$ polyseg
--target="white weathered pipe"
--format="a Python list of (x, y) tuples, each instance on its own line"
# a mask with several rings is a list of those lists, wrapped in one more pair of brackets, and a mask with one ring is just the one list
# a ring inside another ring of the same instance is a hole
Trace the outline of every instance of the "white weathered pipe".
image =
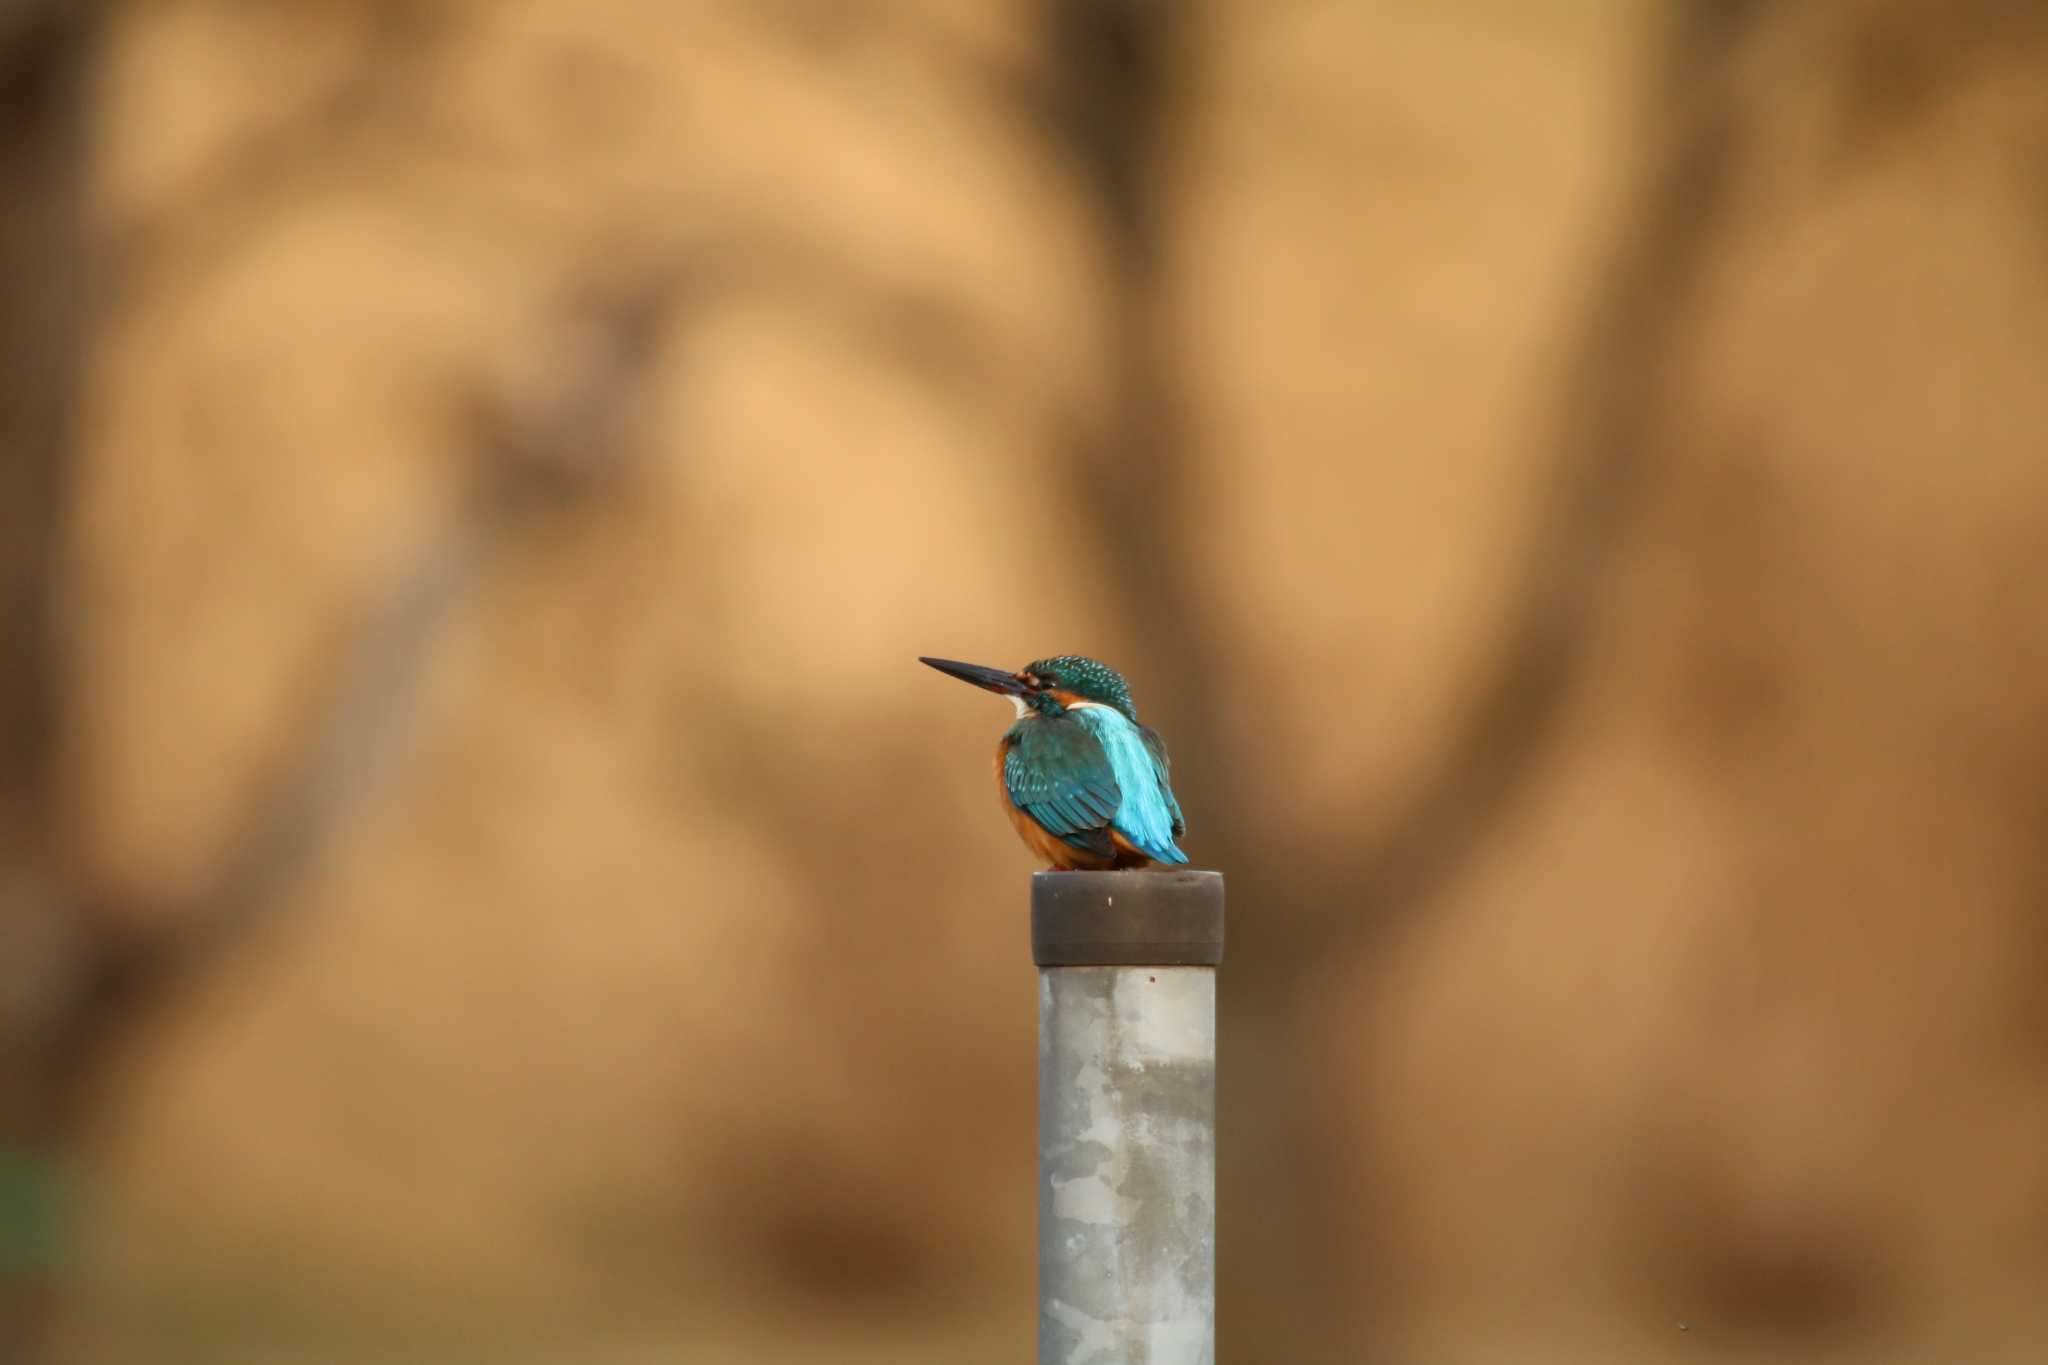
[(1034, 954), (1041, 966), (1039, 998), (1040, 1136), (1040, 1365), (1213, 1365), (1215, 1354), (1215, 1145), (1216, 967), (1222, 948), (1222, 878), (1214, 872), (1040, 873), (1034, 884)]

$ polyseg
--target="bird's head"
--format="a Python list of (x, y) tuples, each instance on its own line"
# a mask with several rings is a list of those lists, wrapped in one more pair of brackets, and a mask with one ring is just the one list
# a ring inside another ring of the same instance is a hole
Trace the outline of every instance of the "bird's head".
[(1119, 673), (1096, 660), (1076, 655), (1065, 655), (1038, 660), (1015, 672), (923, 656), (919, 661), (949, 675), (1012, 698), (1020, 715), (1032, 712), (1055, 716), (1076, 705), (1100, 705), (1113, 708), (1135, 723), (1137, 715), (1128, 685)]

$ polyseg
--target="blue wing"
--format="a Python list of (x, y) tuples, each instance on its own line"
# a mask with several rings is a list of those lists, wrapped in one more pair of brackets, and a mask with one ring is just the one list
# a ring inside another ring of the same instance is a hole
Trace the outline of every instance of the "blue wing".
[(1011, 801), (1044, 828), (1072, 846), (1109, 858), (1116, 852), (1108, 832), (1117, 815), (1122, 796), (1109, 755), (1087, 726), (1076, 723), (1072, 713), (1062, 717), (1026, 719), (1013, 727), (1004, 760), (1004, 783)]
[(1170, 788), (1163, 746), (1152, 733), (1109, 706), (1088, 706), (1071, 709), (1066, 715), (1080, 723), (1098, 742), (1121, 796), (1114, 814), (1113, 827), (1133, 846), (1157, 862), (1183, 864), (1189, 859), (1174, 841), (1185, 830), (1180, 807)]

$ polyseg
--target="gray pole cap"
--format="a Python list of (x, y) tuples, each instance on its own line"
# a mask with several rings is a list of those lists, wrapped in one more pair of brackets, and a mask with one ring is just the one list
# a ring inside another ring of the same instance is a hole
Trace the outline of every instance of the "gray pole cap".
[(1223, 957), (1225, 912), (1224, 877), (1219, 871), (1042, 871), (1033, 875), (1031, 918), (1033, 958), (1040, 967), (1095, 966), (1217, 966)]

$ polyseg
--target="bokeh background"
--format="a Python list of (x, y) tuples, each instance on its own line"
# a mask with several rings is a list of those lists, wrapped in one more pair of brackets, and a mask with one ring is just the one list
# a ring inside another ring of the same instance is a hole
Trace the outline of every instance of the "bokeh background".
[(1173, 749), (1196, 862), (1230, 875), (1233, 943), (1222, 986), (1221, 1357), (1235, 1363), (2048, 1359), (2048, 10), (2023, 0), (661, 0), (19, 0), (0, 7), (0, 649), (0, 1231), (10, 1362), (988, 1363), (1033, 1358), (1034, 1038), (1023, 854), (988, 791), (1002, 705), (916, 666), (919, 652), (1004, 664), (1081, 651), (1119, 665)]

